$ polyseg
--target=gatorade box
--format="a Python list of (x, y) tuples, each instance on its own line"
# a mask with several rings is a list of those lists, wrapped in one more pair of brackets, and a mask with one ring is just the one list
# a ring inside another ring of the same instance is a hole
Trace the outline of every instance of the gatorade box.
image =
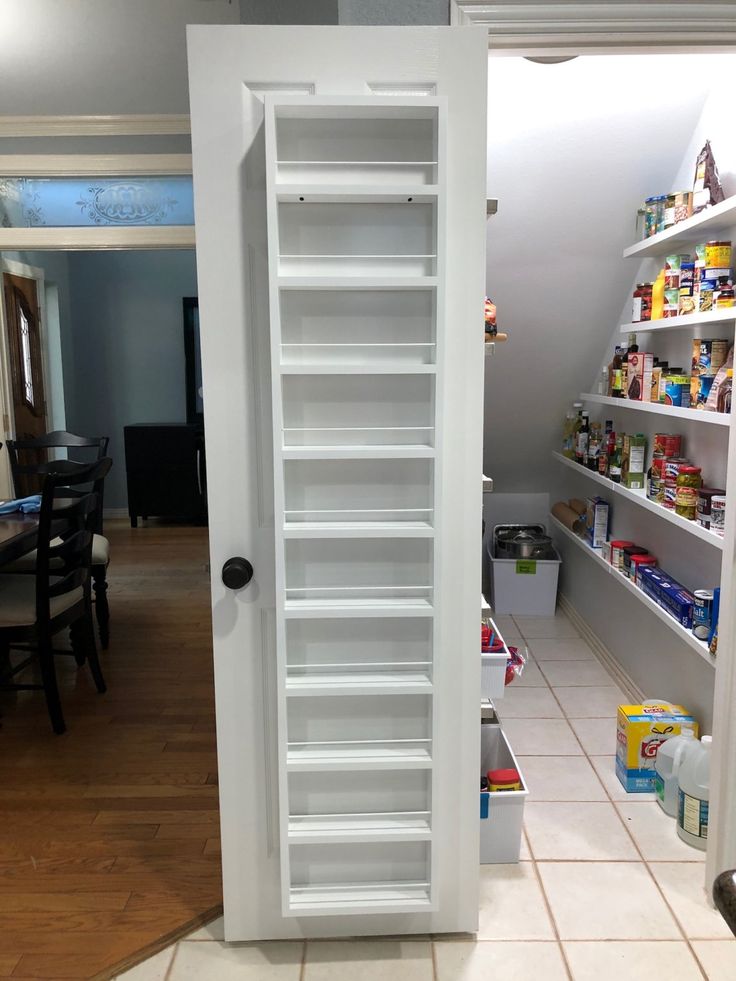
[(616, 761), (616, 773), (624, 789), (631, 793), (653, 792), (655, 788), (655, 763), (658, 747), (669, 738), (690, 730), (698, 738), (698, 725), (684, 707), (661, 702), (651, 702), (641, 705), (622, 705), (618, 707)]

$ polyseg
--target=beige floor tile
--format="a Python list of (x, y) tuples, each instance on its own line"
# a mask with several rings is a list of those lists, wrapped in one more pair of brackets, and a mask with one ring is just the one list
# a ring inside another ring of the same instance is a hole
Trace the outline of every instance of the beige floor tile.
[(303, 941), (295, 941), (229, 946), (223, 942), (201, 943), (182, 943), (178, 945), (167, 981), (299, 981), (304, 947)]
[(140, 964), (117, 976), (122, 981), (159, 981), (164, 981), (174, 953), (175, 945), (173, 945), (147, 959)]
[(539, 660), (596, 660), (595, 655), (585, 640), (577, 637), (569, 638), (540, 638), (528, 640), (528, 645), (532, 654)]
[(591, 765), (584, 756), (550, 757), (546, 756), (517, 757), (526, 785), (530, 792), (529, 801), (607, 801), (608, 797)]
[(730, 939), (732, 935), (728, 927), (718, 911), (711, 907), (706, 897), (705, 886), (705, 871), (702, 863), (677, 862), (679, 863), (650, 863), (651, 870), (688, 938), (707, 939)]
[(352, 939), (340, 941), (311, 941), (307, 943), (306, 965), (304, 981), (397, 981), (432, 981), (433, 975), (431, 941), (378, 940)]
[(519, 629), (514, 620), (510, 615), (499, 615), (491, 614), (495, 623), (505, 640), (509, 641), (512, 637), (518, 639), (522, 637)]
[(672, 981), (702, 981), (702, 976), (695, 960), (684, 941), (635, 942), (631, 941), (620, 942), (567, 942), (563, 944), (574, 981), (623, 981), (651, 981), (655, 978)]
[(531, 854), (526, 836), (522, 829), (522, 832), (520, 846), (520, 850), (519, 861), (527, 861), (531, 859)]
[(670, 940), (681, 939), (680, 931), (643, 863), (592, 862), (542, 863), (537, 866), (562, 940)]
[(582, 751), (568, 723), (562, 719), (510, 719), (504, 721), (503, 729), (515, 754), (526, 756), (553, 756), (582, 755)]
[(626, 791), (621, 784), (615, 772), (616, 755), (591, 755), (590, 760), (599, 776), (612, 800), (635, 803), (652, 801), (656, 801), (656, 795), (652, 793), (641, 793), (633, 794)]
[(518, 864), (508, 865), (482, 866), (480, 872), (480, 904), (478, 940), (554, 940), (555, 936), (532, 862), (523, 862)]
[(517, 676), (509, 687), (524, 687), (547, 688), (549, 687), (536, 662), (532, 658), (528, 658), (521, 676)]
[(209, 923), (199, 928), (185, 938), (183, 942), (198, 941), (224, 941), (224, 917), (220, 916)]
[(668, 816), (656, 802), (621, 802), (616, 805), (625, 823), (632, 835), (645, 860), (667, 862), (705, 862), (705, 853), (688, 845), (679, 838), (676, 832), (676, 819)]
[(570, 724), (578, 737), (586, 753), (590, 755), (604, 755), (616, 749), (616, 719), (612, 718), (586, 719), (571, 719)]
[(524, 825), (532, 853), (536, 860), (563, 861), (638, 861), (639, 857), (612, 804), (596, 802), (540, 802), (528, 801), (525, 808)]
[(537, 719), (546, 718), (563, 718), (563, 714), (557, 701), (549, 688), (517, 687), (513, 684), (505, 689), (504, 698), (495, 703), (498, 714), (503, 719), (512, 718)]
[(515, 615), (514, 619), (523, 636), (528, 640), (550, 638), (563, 639), (579, 637), (578, 631), (564, 614), (559, 613), (552, 617), (534, 617)]
[(615, 685), (609, 685), (600, 687), (595, 686), (587, 687), (554, 687), (553, 692), (568, 718), (595, 718), (610, 717), (617, 714), (618, 706), (629, 701), (622, 690)]
[(505, 981), (530, 981), (537, 978), (546, 981), (565, 981), (568, 977), (558, 943), (554, 942), (519, 943), (515, 942), (501, 943), (455, 941), (435, 942), (435, 950), (437, 969), (437, 981), (491, 981), (495, 978)]
[(729, 940), (703, 941), (693, 941), (692, 946), (704, 970), (709, 981), (732, 981), (736, 976), (736, 943), (733, 938)]
[(607, 687), (613, 684), (611, 677), (598, 660), (588, 661), (545, 660), (537, 657), (537, 662), (548, 683), (553, 687)]

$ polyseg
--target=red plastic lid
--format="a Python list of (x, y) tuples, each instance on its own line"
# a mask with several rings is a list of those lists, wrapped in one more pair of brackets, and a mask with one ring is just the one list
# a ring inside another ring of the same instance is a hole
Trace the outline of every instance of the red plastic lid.
[(631, 556), (631, 563), (634, 564), (652, 564), (657, 562), (656, 558), (649, 554), (636, 554)]
[(513, 768), (502, 769), (490, 770), (486, 773), (489, 783), (498, 784), (520, 782), (520, 776), (517, 770)]
[(610, 542), (612, 547), (621, 548), (630, 547), (634, 545), (634, 542), (626, 540), (615, 540)]
[(680, 467), (680, 474), (699, 474), (702, 472), (702, 468), (689, 465)]

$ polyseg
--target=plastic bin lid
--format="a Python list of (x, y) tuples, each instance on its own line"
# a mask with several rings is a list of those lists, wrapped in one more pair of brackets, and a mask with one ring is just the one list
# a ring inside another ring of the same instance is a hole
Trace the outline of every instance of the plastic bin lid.
[(514, 768), (499, 768), (501, 769), (490, 770), (486, 773), (490, 784), (498, 784), (519, 782), (521, 778), (519, 772)]

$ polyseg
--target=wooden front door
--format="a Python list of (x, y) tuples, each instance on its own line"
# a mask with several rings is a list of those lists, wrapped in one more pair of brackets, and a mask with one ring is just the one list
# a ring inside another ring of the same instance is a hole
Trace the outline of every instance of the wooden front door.
[[(36, 281), (30, 278), (5, 273), (3, 279), (9, 363), (13, 410), (13, 430), (17, 440), (39, 437), (46, 432), (46, 407), (43, 371), (43, 356), (40, 312)], [(30, 475), (19, 479), (14, 491), (17, 496), (24, 496), (39, 491), (39, 479)], [(21, 464), (38, 462), (37, 454), (29, 455), (29, 451), (19, 454)]]

